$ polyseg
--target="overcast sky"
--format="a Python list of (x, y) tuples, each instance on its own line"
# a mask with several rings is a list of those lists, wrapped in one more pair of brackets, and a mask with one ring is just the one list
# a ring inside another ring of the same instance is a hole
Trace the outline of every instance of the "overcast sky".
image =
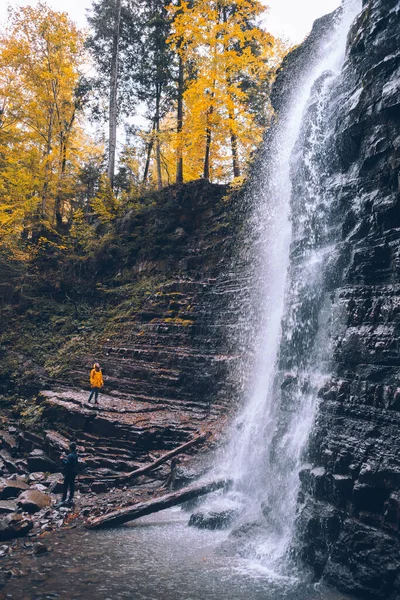
[[(270, 7), (270, 11), (266, 21), (266, 25), (268, 29), (273, 35), (282, 36), (289, 39), (292, 43), (300, 42), (310, 30), (315, 19), (335, 9), (340, 4), (340, 0), (265, 0)], [(85, 9), (91, 6), (91, 0), (47, 0), (47, 3), (56, 10), (68, 12), (71, 18), (74, 20), (82, 27), (86, 26)], [(0, 0), (0, 23), (5, 21), (7, 10), (7, 5), (16, 6), (31, 4), (32, 5), (36, 4), (38, 0)]]

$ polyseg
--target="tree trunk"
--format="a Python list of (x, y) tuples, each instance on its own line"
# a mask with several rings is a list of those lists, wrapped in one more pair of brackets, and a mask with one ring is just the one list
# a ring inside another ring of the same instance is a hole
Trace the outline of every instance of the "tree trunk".
[(200, 496), (205, 495), (219, 489), (224, 488), (231, 484), (231, 481), (222, 479), (216, 481), (200, 484), (196, 484), (151, 500), (135, 504), (112, 512), (102, 516), (89, 519), (86, 523), (86, 527), (91, 529), (117, 526), (144, 516), (164, 510), (173, 506), (181, 504)]
[[(238, 151), (238, 139), (231, 126), (230, 130), (231, 146), (232, 155), (233, 173), (235, 178), (240, 177), (241, 173), (239, 162)], [(230, 121), (233, 122), (234, 120), (234, 115), (230, 111), (229, 116)]]
[(47, 135), (46, 146), (44, 154), (45, 160), (45, 174), (43, 188), (42, 192), (41, 213), (42, 218), (46, 218), (47, 206), (47, 197), (49, 184), (50, 170), (49, 156), (50, 156), (52, 149), (53, 134), (54, 116), (54, 107), (50, 108), (49, 121), (49, 125)]
[(150, 165), (151, 155), (154, 144), (154, 139), (156, 127), (156, 122), (154, 118), (153, 122), (150, 140), (148, 146), (147, 150), (147, 154), (145, 166), (142, 183), (144, 185), (146, 184)]
[(212, 138), (211, 130), (208, 126), (206, 132), (206, 148), (204, 164), (204, 168), (203, 175), (204, 179), (209, 180), (210, 175), (209, 171), (210, 163), (210, 158), (211, 136)]
[[(234, 111), (230, 108), (228, 110), (228, 114), (230, 125), (230, 129), (231, 149), (232, 155), (233, 173), (235, 178), (241, 175), (238, 152), (238, 141), (237, 136), (233, 129), (232, 124), (234, 123), (235, 119)], [(222, 10), (222, 15), (223, 23), (226, 24), (227, 22), (227, 18), (226, 7), (224, 6)], [(231, 80), (230, 75), (228, 71), (226, 71), (226, 82), (228, 86), (228, 93), (230, 96), (229, 87), (231, 84)], [(224, 44), (224, 50), (228, 50), (228, 49)], [(228, 99), (231, 100), (231, 98)]]
[(109, 118), (109, 142), (108, 165), (108, 177), (110, 182), (112, 188), (114, 183), (115, 164), (117, 129), (117, 100), (118, 78), (118, 57), (120, 30), (121, 0), (115, 0), (114, 26), (112, 48), (111, 64), (110, 87)]
[(183, 183), (183, 159), (182, 144), (183, 116), (183, 103), (184, 81), (184, 72), (183, 61), (181, 56), (179, 56), (178, 88), (177, 116), (177, 131), (178, 137), (177, 160), (176, 183)]
[[(213, 104), (211, 104), (207, 112), (207, 117), (206, 140), (206, 147), (204, 163), (204, 168), (203, 175), (204, 179), (209, 180), (210, 174), (210, 155), (212, 136), (212, 132), (210, 120), (214, 110)], [(212, 102), (214, 97), (214, 92), (215, 82), (214, 80), (212, 95)]]
[(209, 436), (209, 434), (203, 434), (198, 436), (178, 447), (165, 454), (151, 463), (124, 475), (119, 478), (118, 477), (118, 481), (124, 482), (147, 473), (153, 470), (173, 457), (183, 452), (189, 448), (197, 444), (205, 441)]
[(157, 83), (156, 86), (156, 119), (155, 117), (156, 125), (156, 154), (157, 176), (157, 183), (159, 191), (162, 187), (162, 180), (161, 161), (160, 138), (160, 111), (161, 89), (161, 85)]

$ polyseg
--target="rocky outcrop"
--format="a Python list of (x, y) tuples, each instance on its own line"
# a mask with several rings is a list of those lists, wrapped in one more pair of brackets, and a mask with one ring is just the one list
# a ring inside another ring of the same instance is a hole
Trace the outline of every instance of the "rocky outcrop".
[(31, 513), (35, 513), (51, 505), (51, 501), (50, 497), (42, 492), (35, 489), (31, 489), (22, 493), (18, 498), (17, 503), (23, 512)]
[(356, 593), (365, 598), (397, 598), (400, 594), (400, 458), (399, 430), (400, 420), (400, 356), (398, 347), (400, 294), (399, 272), (400, 228), (400, 54), (398, 34), (400, 23), (400, 4), (394, 0), (367, 0), (349, 36), (349, 54), (341, 87), (337, 92), (336, 120), (330, 178), (331, 186), (326, 192), (334, 198), (333, 209), (341, 224), (341, 263), (332, 285), (332, 319), (335, 324), (336, 339), (332, 340), (335, 377), (325, 383), (319, 393), (320, 401), (308, 458), (312, 464), (301, 472), (302, 485), (300, 500), (304, 503), (298, 523), (300, 556), (316, 568), (316, 573), (343, 590)]

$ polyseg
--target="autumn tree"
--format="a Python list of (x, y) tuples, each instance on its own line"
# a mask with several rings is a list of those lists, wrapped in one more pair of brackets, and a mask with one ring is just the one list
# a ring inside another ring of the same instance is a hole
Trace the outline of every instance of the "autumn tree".
[(177, 5), (171, 4), (170, 10), (174, 17), (172, 34), (169, 40), (176, 53), (180, 56), (186, 75), (185, 90), (183, 96), (185, 116), (182, 128), (182, 134), (188, 171), (194, 175), (222, 179), (229, 178), (227, 149), (230, 148), (231, 171), (234, 177), (239, 177), (253, 150), (260, 143), (265, 123), (261, 123), (254, 111), (254, 99), (263, 95), (265, 105), (268, 105), (268, 83), (273, 77), (281, 54), (280, 47), (272, 36), (263, 30), (258, 21), (265, 11), (265, 6), (257, 0), (219, 0), (215, 1), (195, 0), (189, 3), (183, 0)]
[(85, 144), (85, 136), (79, 124), (79, 118), (86, 100), (88, 89), (82, 74), (85, 59), (83, 35), (69, 19), (66, 14), (53, 11), (44, 3), (40, 3), (35, 7), (28, 6), (11, 12), (8, 24), (0, 39), (0, 101), (2, 112), (0, 127), (0, 160), (1, 220), (16, 231), (28, 228), (33, 219), (62, 227), (70, 211), (74, 174), (79, 164), (81, 151)]

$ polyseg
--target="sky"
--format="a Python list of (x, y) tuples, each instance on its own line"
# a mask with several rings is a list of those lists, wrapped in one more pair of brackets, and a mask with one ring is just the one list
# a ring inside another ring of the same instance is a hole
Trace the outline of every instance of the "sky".
[[(315, 19), (333, 10), (339, 6), (341, 0), (265, 0), (271, 9), (265, 21), (267, 29), (275, 36), (283, 37), (293, 43), (300, 43), (310, 30)], [(81, 27), (86, 27), (85, 9), (91, 7), (91, 0), (47, 0), (47, 4), (56, 10), (68, 12), (71, 18)], [(7, 6), (35, 5), (38, 0), (0, 0), (0, 24), (4, 23), (7, 12)]]

